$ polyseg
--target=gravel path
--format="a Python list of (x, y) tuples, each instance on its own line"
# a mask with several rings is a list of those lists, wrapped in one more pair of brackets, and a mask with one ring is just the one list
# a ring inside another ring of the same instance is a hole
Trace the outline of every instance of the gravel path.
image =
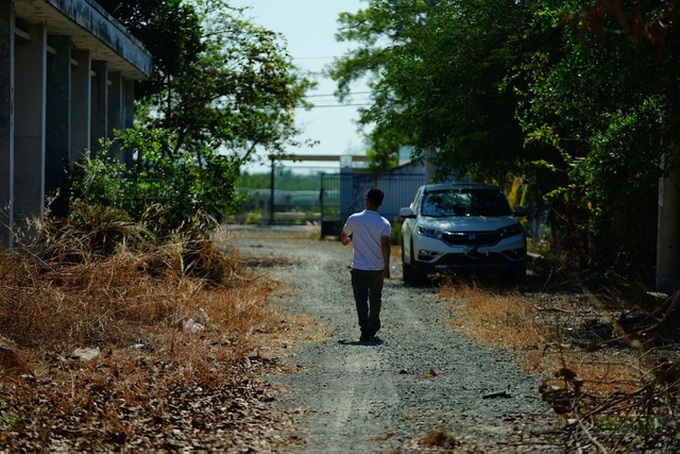
[(233, 230), (241, 256), (272, 260), (266, 271), (272, 278), (292, 286), (291, 291), (278, 296), (280, 304), (293, 314), (305, 314), (327, 327), (329, 336), (319, 341), (305, 342), (281, 360), (300, 369), (299, 373), (270, 376), (270, 381), (288, 391), (281, 393), (277, 405), (293, 416), (301, 429), (302, 446), (286, 448), (291, 452), (411, 452), (423, 449), (423, 437), (429, 433), (448, 434), (434, 444), (447, 445), (457, 452), (554, 452), (560, 449), (550, 443), (550, 433), (558, 429), (559, 424), (550, 408), (539, 399), (538, 388), (540, 377), (526, 373), (514, 362), (511, 353), (473, 343), (455, 331), (447, 303), (437, 299), (435, 289), (403, 286), (400, 260), (392, 259), (392, 280), (387, 281), (383, 292), (382, 329), (371, 343), (358, 343), (359, 332), (351, 292), (349, 266), (352, 250), (334, 241), (322, 241), (294, 229)]

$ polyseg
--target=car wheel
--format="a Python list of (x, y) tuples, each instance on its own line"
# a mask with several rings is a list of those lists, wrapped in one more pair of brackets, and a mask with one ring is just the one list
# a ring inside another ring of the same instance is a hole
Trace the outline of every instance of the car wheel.
[(411, 272), (411, 283), (414, 285), (423, 285), (427, 278), (427, 272), (419, 267), (413, 264)]
[(404, 245), (402, 242), (402, 269), (403, 281), (409, 285), (412, 281), (413, 277), (412, 270), (410, 263), (407, 263), (404, 250)]
[(414, 285), (422, 285), (425, 281), (427, 277), (426, 271), (416, 264), (416, 262), (413, 257), (413, 244), (411, 241), (410, 256), (409, 275), (409, 279), (408, 283)]
[(519, 288), (523, 286), (526, 276), (526, 268), (525, 264), (521, 264), (516, 266), (512, 268), (507, 272), (505, 276), (507, 281), (509, 285)]

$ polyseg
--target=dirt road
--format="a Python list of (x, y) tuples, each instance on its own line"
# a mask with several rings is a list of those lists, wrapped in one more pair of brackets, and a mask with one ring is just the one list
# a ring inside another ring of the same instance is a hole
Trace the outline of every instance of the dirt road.
[(401, 264), (395, 259), (392, 263), (392, 279), (386, 282), (383, 296), (382, 329), (371, 343), (358, 343), (359, 332), (351, 292), (349, 266), (352, 250), (334, 241), (320, 240), (311, 233), (296, 229), (231, 230), (243, 258), (254, 258), (271, 278), (289, 285), (289, 290), (277, 295), (275, 303), (292, 315), (307, 315), (323, 326), (326, 336), (289, 348), (281, 359), (287, 364), (298, 367), (299, 372), (268, 377), (272, 383), (281, 387), (276, 405), (295, 418), (300, 430), (301, 445), (284, 448), (292, 452), (411, 452), (422, 449), (428, 444), (448, 447), (458, 452), (555, 452), (558, 448), (550, 443), (550, 433), (559, 427), (552, 410), (539, 399), (538, 387), (541, 378), (527, 373), (514, 363), (511, 353), (470, 342), (456, 330), (448, 309), (450, 303), (438, 300), (434, 288), (404, 287), (401, 277)]

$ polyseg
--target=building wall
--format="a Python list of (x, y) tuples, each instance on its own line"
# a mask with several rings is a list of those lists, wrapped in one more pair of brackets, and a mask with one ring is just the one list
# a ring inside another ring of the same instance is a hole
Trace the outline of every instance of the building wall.
[[(101, 138), (111, 137), (113, 130), (131, 126), (133, 122), (134, 83), (150, 76), (152, 64), (151, 55), (119, 24), (98, 5), (87, 0), (2, 0), (0, 4), (0, 246), (12, 247), (15, 229), (24, 226), (26, 218), (40, 215), (44, 212), (46, 201), (64, 182), (68, 168), (85, 153), (97, 149)], [(51, 207), (59, 214), (65, 214), (64, 204)], [(116, 150), (123, 162), (129, 159), (122, 151)]]

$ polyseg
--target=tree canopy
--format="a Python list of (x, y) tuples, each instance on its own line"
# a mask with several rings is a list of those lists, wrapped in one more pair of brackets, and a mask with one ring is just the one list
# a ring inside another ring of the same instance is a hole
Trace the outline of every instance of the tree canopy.
[(239, 164), (247, 163), (258, 149), (279, 153), (287, 143), (294, 142), (298, 132), (293, 121), (295, 108), (305, 106), (304, 93), (313, 84), (296, 70), (280, 36), (242, 18), (242, 10), (233, 8), (224, 0), (197, 0), (190, 2), (179, 0), (147, 0), (130, 5), (108, 0), (99, 0), (106, 8), (126, 25), (150, 50), (154, 57), (154, 70), (151, 80), (141, 85), (141, 100), (138, 120), (144, 127), (173, 132), (163, 152), (172, 157), (188, 152), (201, 160), (206, 153), (225, 152)]
[(134, 151), (135, 161), (126, 171), (129, 178), (154, 182), (136, 186), (135, 190), (155, 186), (154, 193), (162, 192), (164, 203), (175, 204), (170, 210), (180, 223), (183, 217), (201, 211), (218, 220), (236, 208), (240, 200), (236, 193), (238, 176), (242, 166), (255, 158), (258, 151), (274, 154), (282, 152), (287, 145), (296, 144), (298, 131), (294, 123), (294, 109), (306, 106), (305, 91), (313, 85), (293, 64), (282, 37), (243, 18), (243, 10), (232, 8), (227, 0), (147, 0), (136, 2), (99, 0), (100, 4), (131, 31), (150, 51), (155, 59), (151, 79), (140, 84), (137, 96), (136, 124), (118, 136), (123, 148)]
[(379, 153), (396, 155), (400, 145), (413, 145), (416, 159), (427, 153), (444, 174), (452, 170), (489, 177), (517, 166), (522, 159), (522, 137), (519, 125), (513, 120), (516, 101), (514, 93), (499, 90), (500, 83), (517, 61), (515, 47), (527, 12), (523, 2), (478, 0), (425, 2), (421, 0), (371, 0), (367, 9), (341, 15), (338, 39), (357, 42), (359, 46), (336, 61), (329, 69), (329, 73), (338, 83), (339, 96), (344, 96), (353, 80), (369, 75), (373, 93), (371, 106), (361, 111), (360, 124), (376, 126), (370, 136), (371, 142)]
[(414, 146), (414, 158), (426, 156), (440, 168), (440, 175), (451, 172), (476, 180), (493, 180), (503, 185), (520, 174), (530, 186), (530, 199), (546, 203), (550, 210), (549, 223), (553, 247), (571, 252), (582, 269), (625, 275), (649, 275), (654, 265), (659, 177), (669, 170), (668, 159), (678, 124), (679, 81), (676, 1), (562, 0), (367, 0), (366, 9), (340, 15), (338, 38), (358, 45), (329, 66), (328, 73), (337, 81), (339, 98), (347, 95), (351, 81), (368, 76), (373, 92), (371, 105), (361, 111), (360, 123), (374, 126), (368, 136), (374, 153), (390, 156), (402, 145)]

